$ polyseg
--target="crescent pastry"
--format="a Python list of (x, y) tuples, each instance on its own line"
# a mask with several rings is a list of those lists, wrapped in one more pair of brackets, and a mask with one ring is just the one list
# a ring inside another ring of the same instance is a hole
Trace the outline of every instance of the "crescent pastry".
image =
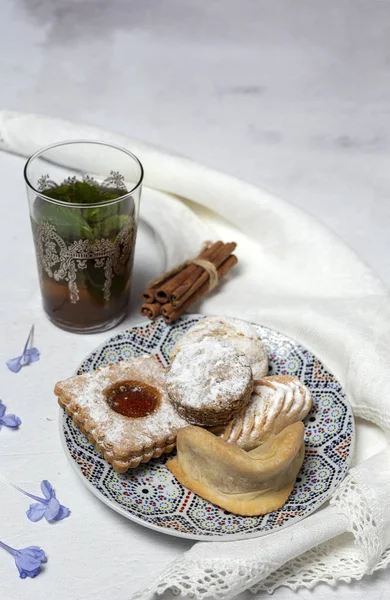
[(191, 426), (182, 429), (177, 435), (177, 456), (165, 464), (180, 483), (202, 497), (230, 512), (245, 516), (262, 515), (278, 509), (285, 503), (291, 492), (304, 458), (304, 426), (300, 421), (284, 429), (277, 435), (273, 435), (263, 445), (248, 452), (235, 445), (228, 443), (202, 428)]

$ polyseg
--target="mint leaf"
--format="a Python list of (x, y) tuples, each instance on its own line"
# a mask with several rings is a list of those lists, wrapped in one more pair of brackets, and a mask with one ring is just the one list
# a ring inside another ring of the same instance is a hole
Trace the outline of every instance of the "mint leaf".
[(129, 221), (129, 216), (120, 214), (106, 218), (96, 229), (98, 230), (98, 237), (110, 238), (114, 237), (119, 234), (123, 227), (127, 225)]
[(42, 190), (43, 194), (53, 199), (72, 204), (72, 203), (85, 204), (97, 204), (106, 201), (118, 198), (126, 193), (126, 190), (120, 190), (112, 188), (106, 188), (84, 181), (76, 181), (63, 183), (58, 186), (49, 188)]
[(65, 240), (72, 241), (82, 238), (91, 239), (93, 232), (91, 227), (84, 218), (81, 209), (70, 208), (56, 205), (37, 197), (34, 205), (33, 216), (34, 220), (38, 223), (44, 221), (54, 225), (58, 234)]
[[(113, 237), (118, 234), (127, 218), (127, 214), (118, 214), (120, 210), (126, 213), (134, 203), (133, 199), (126, 199), (110, 206), (92, 207), (88, 209), (88, 205), (101, 203), (110, 200), (114, 200), (122, 196), (127, 190), (100, 186), (96, 182), (78, 181), (74, 178), (67, 180), (58, 186), (43, 189), (42, 193), (52, 199), (68, 203), (70, 207), (59, 206), (43, 199), (38, 196), (35, 201), (34, 218), (37, 222), (45, 221), (55, 226), (57, 233), (66, 240), (71, 241), (82, 239), (94, 240), (104, 237)], [(71, 207), (75, 203), (85, 205), (85, 209)]]

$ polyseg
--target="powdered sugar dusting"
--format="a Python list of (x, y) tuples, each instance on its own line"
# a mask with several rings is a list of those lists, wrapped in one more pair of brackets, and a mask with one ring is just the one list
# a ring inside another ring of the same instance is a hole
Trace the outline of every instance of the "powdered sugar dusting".
[[(187, 425), (186, 421), (179, 416), (170, 401), (166, 391), (164, 369), (153, 356), (136, 357), (129, 362), (123, 361), (116, 365), (103, 366), (96, 371), (77, 376), (57, 384), (56, 389), (57, 394), (75, 417), (82, 417), (84, 428), (98, 441), (105, 447), (112, 446), (120, 452), (133, 454), (173, 435), (181, 428)], [(113, 411), (106, 400), (105, 390), (114, 384), (125, 380), (139, 381), (155, 387), (159, 391), (160, 399), (158, 408), (152, 413), (144, 417), (136, 418), (127, 417)]]
[(173, 353), (174, 357), (181, 348), (186, 345), (201, 341), (204, 339), (212, 339), (228, 343), (234, 346), (238, 352), (245, 354), (252, 369), (254, 379), (257, 380), (268, 374), (268, 360), (266, 351), (260, 337), (254, 327), (249, 323), (238, 319), (217, 317), (206, 317), (189, 330), (182, 338), (177, 345)]
[(116, 445), (122, 440), (124, 429), (124, 421), (115, 418), (111, 415), (112, 411), (109, 406), (103, 393), (105, 389), (112, 385), (112, 381), (108, 374), (108, 367), (104, 367), (95, 373), (86, 373), (84, 382), (80, 381), (73, 385), (73, 393), (77, 395), (77, 402), (81, 408), (88, 408), (88, 421), (94, 423), (90, 429), (90, 433), (97, 439), (102, 437), (101, 432), (99, 436), (96, 430), (98, 428), (100, 432), (104, 431), (104, 436), (107, 442), (111, 445)]
[(227, 317), (221, 318), (215, 317), (208, 318), (208, 321), (217, 324), (222, 324), (226, 323), (239, 334), (251, 339), (255, 340), (260, 339), (258, 334), (256, 330), (249, 322), (234, 318)]
[(251, 369), (248, 360), (245, 355), (241, 354), (231, 345), (212, 339), (206, 339), (202, 341), (184, 346), (175, 358), (167, 375), (167, 385), (169, 393), (180, 396), (180, 405), (200, 409), (204, 407), (211, 407), (219, 408), (226, 407), (231, 401), (235, 401), (245, 393), (252, 379)]

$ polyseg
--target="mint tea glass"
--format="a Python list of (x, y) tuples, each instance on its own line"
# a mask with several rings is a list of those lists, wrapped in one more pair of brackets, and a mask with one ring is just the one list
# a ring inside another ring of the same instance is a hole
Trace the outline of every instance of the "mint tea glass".
[(101, 332), (114, 327), (126, 316), (129, 302), (132, 269), (143, 175), (143, 168), (137, 157), (125, 149), (111, 144), (94, 141), (77, 140), (56, 144), (40, 150), (27, 161), (24, 171), (44, 311), (54, 324), (69, 331), (83, 333)]

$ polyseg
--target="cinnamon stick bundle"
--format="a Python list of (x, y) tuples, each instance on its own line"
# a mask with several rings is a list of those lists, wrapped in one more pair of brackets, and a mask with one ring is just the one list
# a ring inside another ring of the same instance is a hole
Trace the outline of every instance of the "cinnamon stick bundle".
[(237, 257), (232, 253), (236, 247), (235, 242), (227, 243), (219, 241), (207, 246), (196, 258), (184, 262), (149, 283), (147, 288), (142, 295), (144, 302), (141, 308), (141, 314), (153, 320), (161, 314), (167, 323), (173, 322), (196, 301), (211, 289), (217, 285), (220, 280), (238, 261)]
[[(151, 285), (155, 280), (149, 283), (148, 288), (143, 292), (142, 296), (146, 303), (150, 303), (157, 301), (163, 304), (169, 301), (171, 295), (174, 290), (187, 280), (192, 278), (198, 273), (195, 272), (196, 266), (190, 265), (170, 276), (171, 271), (164, 275), (158, 278), (157, 277), (158, 283)], [(223, 246), (223, 242), (218, 241), (201, 252), (198, 258), (205, 259), (209, 259)]]
[[(189, 281), (193, 281), (200, 275), (203, 273), (203, 269), (194, 265), (189, 265), (179, 272), (176, 276), (171, 278), (156, 291), (156, 300), (162, 304), (169, 302), (170, 298), (177, 288)], [(222, 242), (216, 242), (197, 257), (198, 258), (212, 261), (215, 254), (223, 244)]]

